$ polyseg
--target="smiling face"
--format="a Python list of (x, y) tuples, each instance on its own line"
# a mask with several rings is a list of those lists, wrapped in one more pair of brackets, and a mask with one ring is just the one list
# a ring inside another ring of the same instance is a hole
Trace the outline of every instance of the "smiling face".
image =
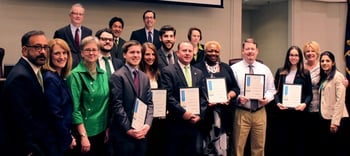
[(162, 41), (162, 48), (163, 46), (164, 50), (169, 51), (172, 49), (175, 43), (175, 39), (176, 41), (174, 31), (166, 31), (160, 38), (161, 43)]
[(256, 44), (248, 42), (244, 43), (244, 45), (242, 53), (244, 59), (248, 64), (252, 64), (256, 60), (258, 53), (258, 49)]
[(334, 65), (334, 63), (328, 55), (323, 55), (320, 59), (320, 63), (322, 70), (326, 71), (325, 72), (325, 73), (329, 73)]
[(205, 50), (206, 60), (210, 62), (211, 63), (217, 63), (215, 62), (219, 61), (220, 51), (220, 47), (216, 44), (212, 43), (208, 45)]
[(123, 54), (124, 58), (127, 64), (128, 63), (131, 67), (136, 68), (137, 68), (141, 60), (141, 50), (142, 48), (140, 44), (136, 44), (138, 45), (132, 45), (129, 47), (128, 48), (126, 52), (124, 53)]
[(155, 63), (155, 57), (156, 59), (155, 53), (151, 48), (147, 47), (146, 46), (145, 55), (144, 53), (144, 58), (143, 58), (145, 63), (149, 66), (153, 65), (154, 61)]
[(289, 61), (291, 64), (291, 65), (296, 67), (300, 60), (300, 57), (298, 51), (296, 49), (292, 49), (289, 54)]
[(178, 51), (175, 53), (177, 53), (178, 59), (182, 64), (186, 65), (190, 64), (191, 61), (193, 57), (193, 45), (189, 42), (182, 42), (179, 44)]
[(99, 56), (100, 52), (98, 44), (94, 43), (95, 42), (92, 42), (88, 43), (84, 46), (82, 51), (81, 54), (82, 52), (82, 57), (85, 62), (90, 63), (95, 63), (97, 60)]
[(145, 13), (143, 18), (145, 26), (147, 29), (153, 29), (155, 25), (156, 20), (154, 15), (153, 12), (149, 12)]
[(112, 49), (114, 44), (113, 41), (113, 35), (107, 32), (102, 32), (104, 33), (101, 33), (99, 41), (100, 41), (101, 51), (104, 52), (110, 52)]
[(62, 46), (56, 45), (54, 47), (53, 45), (51, 56), (50, 56), (51, 58), (51, 62), (56, 71), (60, 71), (59, 72), (66, 66), (68, 58), (68, 52), (61, 47)]
[(304, 54), (306, 61), (311, 62), (316, 62), (318, 58), (318, 54), (316, 50), (317, 49), (312, 48), (311, 46), (307, 46), (305, 49)]
[(111, 28), (112, 31), (114, 36), (116, 37), (120, 37), (121, 34), (123, 30), (123, 26), (121, 22), (117, 21), (115, 22), (114, 22)]

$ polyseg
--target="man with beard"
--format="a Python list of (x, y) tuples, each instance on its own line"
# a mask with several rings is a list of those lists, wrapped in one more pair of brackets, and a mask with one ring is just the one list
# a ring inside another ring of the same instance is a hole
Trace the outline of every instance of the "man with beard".
[(41, 155), (55, 155), (47, 142), (51, 139), (49, 133), (53, 131), (49, 129), (50, 124), (48, 113), (47, 115), (48, 106), (45, 101), (43, 86), (43, 81), (41, 73), (41, 68), (45, 63), (45, 62), (49, 48), (46, 37), (43, 31), (29, 31), (23, 35), (21, 40), (22, 52), (22, 56), (9, 74), (4, 85), (1, 99), (2, 103), (0, 111), (1, 117), (1, 143), (0, 147), (3, 148), (2, 152), (6, 153), (10, 153), (17, 156), (21, 155), (25, 156), (30, 155), (34, 156)]
[(175, 64), (178, 60), (177, 56), (174, 50), (173, 49), (176, 39), (175, 36), (176, 36), (176, 32), (175, 28), (170, 25), (166, 25), (162, 27), (159, 32), (159, 38), (161, 42), (161, 46), (158, 51), (158, 56), (159, 54), (158, 60), (159, 68), (161, 69), (164, 67), (169, 65), (170, 64)]
[(104, 29), (98, 30), (95, 35), (99, 40), (100, 44), (100, 47), (101, 55), (98, 60), (97, 63), (101, 69), (105, 70), (107, 72), (108, 76), (109, 77), (110, 77), (112, 73), (123, 66), (124, 65), (123, 61), (117, 58), (113, 57), (111, 57), (111, 53), (114, 43), (113, 33), (111, 29), (105, 28)]

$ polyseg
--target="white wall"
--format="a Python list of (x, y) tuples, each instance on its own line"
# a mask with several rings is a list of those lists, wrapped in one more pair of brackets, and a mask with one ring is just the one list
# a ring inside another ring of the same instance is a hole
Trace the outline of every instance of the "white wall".
[[(200, 7), (179, 5), (135, 2), (115, 1), (107, 0), (104, 2), (81, 1), (86, 10), (84, 25), (93, 29), (93, 35), (99, 28), (108, 27), (108, 22), (112, 16), (117, 16), (122, 17), (125, 23), (125, 27), (121, 36), (125, 39), (129, 40), (131, 31), (143, 27), (142, 13), (149, 8), (157, 12), (157, 22), (156, 26), (158, 29), (162, 26), (168, 24), (173, 25), (177, 30), (177, 43), (183, 40), (187, 40), (187, 32), (190, 27), (195, 26), (203, 30), (203, 43), (210, 40), (218, 40), (222, 45), (222, 60), (226, 62), (230, 58), (234, 56), (233, 49), (238, 48), (238, 55), (240, 47), (234, 46), (234, 40), (241, 41), (241, 24), (239, 23), (241, 18), (241, 1), (224, 0), (224, 8), (218, 8)], [(40, 29), (46, 32), (48, 38), (52, 38), (54, 31), (59, 28), (65, 26), (69, 23), (68, 13), (71, 5), (76, 2), (50, 0), (0, 0), (0, 17), (1, 21), (0, 28), (0, 46), (6, 49), (4, 64), (15, 64), (21, 55), (20, 39), (23, 34), (28, 31), (34, 29)]]
[[(210, 40), (218, 40), (222, 45), (222, 60), (226, 62), (229, 58), (236, 57), (240, 57), (241, 51), (242, 33), (244, 36), (251, 36), (257, 39), (261, 52), (259, 56), (271, 69), (274, 73), (276, 68), (282, 65), (286, 49), (291, 45), (296, 45), (303, 46), (304, 42), (314, 40), (320, 43), (322, 50), (330, 50), (336, 54), (338, 67), (343, 73), (345, 64), (343, 60), (343, 50), (345, 29), (346, 9), (346, 3), (331, 3), (319, 2), (308, 0), (289, 0), (288, 9), (286, 4), (277, 4), (261, 7), (263, 8), (252, 13), (247, 17), (246, 15), (242, 16), (242, 0), (224, 0), (224, 8), (195, 7), (191, 6), (149, 3), (119, 1), (107, 0), (105, 2), (88, 0), (82, 2), (86, 9), (85, 21), (85, 25), (93, 29), (94, 33), (99, 29), (108, 26), (109, 19), (114, 16), (119, 16), (123, 18), (125, 22), (125, 27), (122, 37), (128, 40), (132, 30), (143, 27), (142, 16), (143, 12), (147, 9), (151, 9), (157, 11), (157, 29), (166, 24), (172, 24), (177, 30), (177, 41), (186, 40), (187, 31), (189, 27), (196, 26), (202, 29), (204, 38), (203, 43)], [(1, 21), (0, 28), (0, 46), (6, 48), (4, 64), (15, 64), (21, 55), (20, 38), (26, 32), (33, 29), (41, 29), (47, 33), (48, 38), (52, 37), (55, 30), (69, 23), (68, 11), (71, 5), (77, 1), (72, 2), (68, 0), (0, 0), (0, 17)], [(242, 23), (242, 18), (247, 18), (250, 16), (249, 22)], [(246, 27), (246, 23), (251, 24)], [(244, 29), (249, 27), (249, 31)], [(285, 13), (287, 9), (289, 12)]]

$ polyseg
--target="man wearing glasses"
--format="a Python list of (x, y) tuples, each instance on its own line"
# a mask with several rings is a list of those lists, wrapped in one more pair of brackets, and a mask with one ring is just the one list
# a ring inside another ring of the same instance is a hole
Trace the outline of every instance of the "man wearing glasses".
[(22, 56), (13, 68), (6, 79), (2, 93), (0, 113), (0, 147), (12, 155), (21, 155), (25, 156), (30, 155), (54, 155), (49, 144), (46, 144), (50, 138), (48, 134), (50, 134), (49, 125), (49, 118), (47, 114), (47, 105), (44, 96), (43, 83), (41, 73), (41, 66), (44, 65), (47, 57), (47, 53), (49, 49), (45, 35), (43, 31), (30, 31), (23, 35), (21, 40), (22, 48)]
[(146, 10), (143, 15), (144, 28), (139, 29), (132, 32), (130, 39), (131, 40), (136, 40), (140, 42), (142, 44), (146, 42), (150, 42), (154, 44), (158, 50), (161, 46), (161, 43), (159, 37), (159, 32), (156, 28), (155, 30), (156, 17), (156, 13), (154, 11), (150, 10)]
[(54, 38), (60, 38), (66, 41), (69, 45), (70, 49), (72, 53), (73, 61), (73, 69), (79, 63), (81, 59), (80, 50), (80, 44), (81, 40), (87, 36), (91, 36), (92, 34), (92, 30), (82, 25), (84, 18), (84, 14), (85, 10), (81, 4), (79, 3), (75, 3), (77, 4), (72, 5), (69, 15), (71, 23), (68, 25), (55, 31), (53, 39)]

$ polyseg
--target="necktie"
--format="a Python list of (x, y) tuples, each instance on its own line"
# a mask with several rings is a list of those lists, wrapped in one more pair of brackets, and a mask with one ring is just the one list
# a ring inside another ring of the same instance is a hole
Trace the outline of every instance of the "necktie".
[(190, 75), (191, 74), (190, 71), (189, 66), (186, 66), (184, 67), (185, 71), (185, 76), (188, 86), (188, 87), (192, 87), (192, 81)]
[(150, 31), (149, 30), (148, 35), (147, 41), (152, 43), (152, 32)]
[(119, 38), (115, 38), (114, 41), (115, 46), (118, 51), (119, 39)]
[(168, 62), (168, 64), (173, 64), (172, 57), (171, 53), (170, 52), (167, 56)]
[(77, 28), (75, 34), (75, 43), (78, 50), (79, 48), (80, 42), (79, 29), (80, 28)]
[(42, 75), (40, 70), (39, 70), (36, 75), (39, 83), (43, 92), (44, 92), (44, 88)]
[(134, 78), (134, 82), (133, 80), (136, 91), (138, 97), (140, 93), (140, 85), (139, 78), (139, 74), (137, 70), (134, 70), (133, 72)]
[[(251, 101), (251, 109), (252, 111), (256, 111), (257, 110), (259, 106), (258, 105), (258, 100), (253, 99), (249, 101)], [(249, 74), (254, 74), (253, 66), (254, 68), (254, 66), (250, 64), (248, 65), (249, 69)]]
[(102, 56), (104, 57), (102, 57), (105, 63), (105, 67), (108, 77), (108, 79), (111, 75), (111, 68), (109, 62), (110, 57)]

